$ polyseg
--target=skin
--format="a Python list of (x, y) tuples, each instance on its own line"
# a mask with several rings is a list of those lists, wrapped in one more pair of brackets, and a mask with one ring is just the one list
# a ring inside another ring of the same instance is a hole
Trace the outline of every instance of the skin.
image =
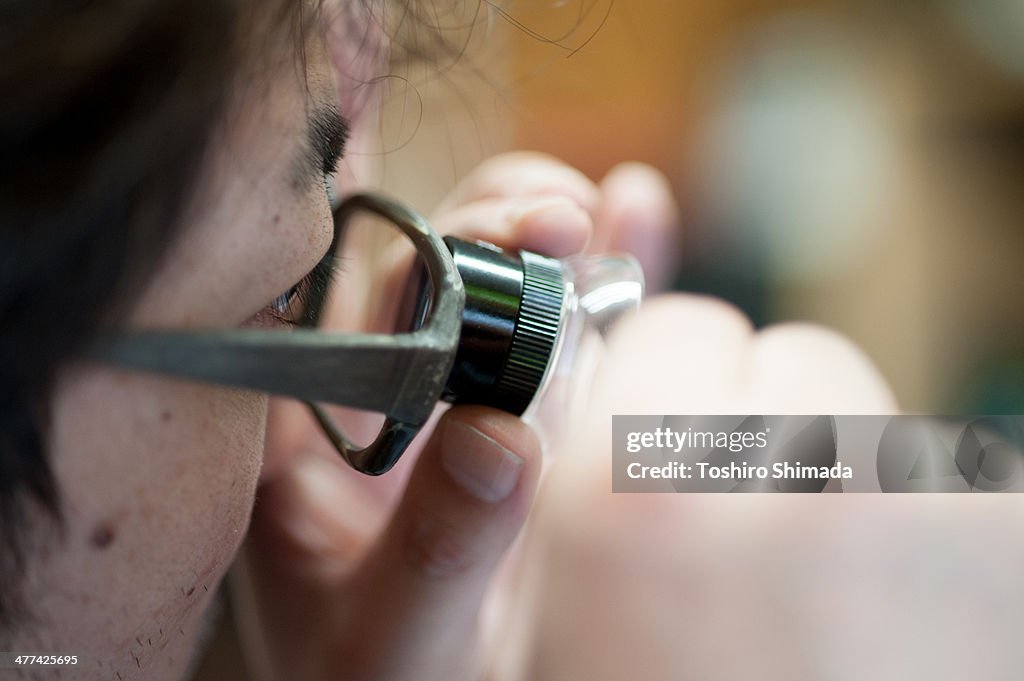
[[(679, 543), (650, 541), (633, 531), (671, 501), (612, 497), (605, 464), (611, 413), (682, 413), (791, 410), (814, 403), (830, 404), (836, 412), (888, 413), (896, 409), (889, 391), (868, 360), (846, 340), (810, 325), (781, 327), (754, 334), (743, 314), (723, 302), (703, 297), (674, 295), (650, 303), (616, 333), (592, 401), (554, 453), (555, 462), (538, 493), (534, 484), (540, 462), (535, 447), (507, 416), (479, 409), (450, 409), (420, 455), (409, 451), (394, 476), (371, 481), (349, 472), (303, 423), (304, 411), (277, 404), (271, 449), (292, 452), (288, 465), (266, 474), (246, 552), (246, 573), (237, 590), (266, 677), (332, 678), (342, 668), (347, 679), (463, 679), (654, 678), (674, 678), (675, 644), (628, 647), (651, 654), (642, 658), (608, 642), (645, 640), (634, 635), (659, 620), (643, 609), (624, 607), (633, 594), (644, 604), (660, 589), (673, 589), (670, 569), (657, 570), (649, 592), (622, 588), (619, 571), (595, 570), (595, 556), (649, 571), (663, 558), (669, 566), (678, 556)], [(546, 156), (516, 152), (487, 161), (455, 190), (434, 222), (443, 229), (503, 244), (572, 253), (592, 242), (673, 241), (675, 212), (660, 176), (637, 163), (614, 169), (599, 186)], [(508, 498), (488, 505), (467, 497), (443, 475), (444, 428), (454, 420), (473, 424), (524, 458), (523, 482)], [(519, 549), (502, 559), (523, 519), (524, 498), (541, 496)], [(683, 511), (655, 524), (666, 537), (677, 530), (686, 515)], [(544, 213), (550, 210), (563, 227), (557, 236), (546, 235)], [(653, 198), (646, 203), (620, 207), (611, 204), (630, 193)], [(616, 612), (630, 612), (627, 618), (608, 618), (606, 604), (621, 591)], [(302, 599), (278, 586), (301, 587)], [(622, 511), (631, 522), (608, 521)], [(647, 262), (667, 269), (671, 262)]]
[[(12, 649), (75, 651), (82, 656), (81, 678), (181, 678), (193, 654), (202, 618), (246, 531), (261, 466), (268, 396), (119, 371), (106, 366), (82, 363), (65, 369), (54, 394), (51, 458), (61, 491), (65, 530), (41, 537), (26, 590), (37, 623), (20, 628)], [(278, 324), (266, 309), (267, 303), (303, 277), (326, 251), (333, 231), (323, 182), (298, 182), (310, 97), (335, 101), (334, 82), (324, 47), (313, 45), (308, 75), (289, 60), (279, 60), (262, 80), (241, 90), (199, 185), (203, 188), (185, 215), (188, 228), (141, 297), (127, 324), (131, 327), (202, 328)]]
[[(37, 616), (8, 648), (77, 651), (84, 661), (75, 678), (176, 679), (185, 674), (214, 592), (242, 547), (233, 583), (248, 655), (255, 678), (456, 681), (460, 679), (675, 678), (684, 671), (707, 675), (723, 657), (713, 649), (727, 631), (762, 637), (749, 653), (726, 660), (737, 675), (801, 679), (800, 654), (770, 657), (764, 652), (815, 639), (828, 612), (798, 598), (780, 616), (779, 601), (754, 598), (794, 579), (841, 599), (809, 565), (832, 577), (866, 569), (844, 551), (871, 556), (887, 549), (877, 534), (850, 532), (851, 544), (814, 544), (804, 564), (795, 563), (793, 528), (821, 533), (862, 514), (890, 525), (898, 538), (917, 537), (934, 515), (906, 512), (899, 501), (829, 501), (823, 514), (806, 501), (608, 494), (607, 468), (609, 414), (626, 413), (886, 413), (896, 408), (888, 389), (865, 357), (844, 339), (812, 327), (791, 326), (754, 333), (742, 314), (718, 300), (678, 295), (655, 302), (617, 331), (591, 403), (572, 427), (542, 485), (538, 439), (516, 418), (480, 407), (451, 408), (387, 477), (371, 480), (348, 471), (295, 404), (274, 401), (268, 423), (266, 396), (80, 364), (66, 369), (55, 394), (52, 459), (64, 499), (65, 533), (38, 532), (25, 592)], [(240, 96), (188, 219), (188, 229), (140, 299), (129, 326), (187, 328), (272, 323), (263, 307), (315, 266), (331, 238), (326, 198), (320, 187), (295, 188), (294, 159), (300, 156), (308, 98), (356, 106), (353, 55), (332, 40), (310, 48), (306, 74), (287, 62)], [(463, 181), (432, 218), (439, 230), (562, 256), (587, 248), (633, 247), (659, 285), (673, 266), (677, 214), (664, 178), (642, 164), (621, 165), (597, 185), (565, 165), (539, 154), (518, 153), (490, 159)], [(698, 588), (722, 573), (746, 587), (735, 592)], [(743, 567), (772, 555), (778, 563), (752, 577)], [(844, 620), (847, 634), (862, 632), (872, 618)], [(960, 574), (1002, 578), (975, 562)], [(776, 617), (765, 632), (751, 624), (755, 617)], [(526, 533), (510, 552), (538, 496)]]

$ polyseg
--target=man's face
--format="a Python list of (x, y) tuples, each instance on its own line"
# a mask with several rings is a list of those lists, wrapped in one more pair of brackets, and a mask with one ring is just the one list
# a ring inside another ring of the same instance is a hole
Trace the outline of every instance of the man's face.
[[(265, 395), (122, 371), (84, 363), (64, 370), (54, 394), (50, 457), (59, 485), (66, 531), (63, 536), (37, 528), (50, 527), (44, 519), (34, 520), (24, 599), (35, 619), (17, 630), (18, 648), (72, 651), (80, 656), (79, 678), (181, 678), (192, 656), (203, 616), (246, 531), (262, 463), (267, 404)], [(126, 324), (130, 328), (223, 328), (253, 326), (286, 328), (268, 305), (289, 290), (317, 264), (329, 246), (333, 231), (323, 175), (325, 149), (311, 140), (311, 119), (340, 131), (353, 103), (342, 88), (341, 109), (332, 59), (345, 50), (330, 49), (315, 35), (301, 60), (298, 48), (276, 60), (267, 57), (256, 76), (243, 79), (224, 126), (217, 130), (195, 199), (185, 212), (184, 234), (151, 280)], [(346, 81), (365, 81), (357, 71), (376, 66), (376, 54), (344, 63)]]

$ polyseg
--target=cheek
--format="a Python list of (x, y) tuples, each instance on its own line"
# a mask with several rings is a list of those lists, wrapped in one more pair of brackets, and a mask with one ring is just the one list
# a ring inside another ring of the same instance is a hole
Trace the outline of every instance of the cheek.
[(44, 573), (56, 585), (45, 597), (46, 613), (56, 622), (75, 622), (74, 630), (60, 632), (63, 647), (87, 650), (145, 669), (147, 664), (166, 666), (170, 655), (184, 663), (200, 615), (235, 554), (247, 526), (261, 462), (267, 399), (257, 394), (98, 369), (78, 372), (62, 381), (56, 394), (52, 433), (52, 462), (60, 484), (66, 529), (63, 540), (44, 565)]

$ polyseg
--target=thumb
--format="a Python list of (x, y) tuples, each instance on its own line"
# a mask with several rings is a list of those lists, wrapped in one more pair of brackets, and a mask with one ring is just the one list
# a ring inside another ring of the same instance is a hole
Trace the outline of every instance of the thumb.
[(363, 603), (346, 611), (373, 615), (341, 629), (359, 630), (358, 643), (349, 649), (348, 679), (431, 680), (477, 679), (481, 668), (477, 653), (478, 612), (488, 585), (502, 557), (525, 521), (541, 467), (540, 446), (530, 429), (514, 416), (483, 407), (456, 407), (445, 414), (417, 462), (406, 491), (386, 529), (354, 573), (348, 594)]

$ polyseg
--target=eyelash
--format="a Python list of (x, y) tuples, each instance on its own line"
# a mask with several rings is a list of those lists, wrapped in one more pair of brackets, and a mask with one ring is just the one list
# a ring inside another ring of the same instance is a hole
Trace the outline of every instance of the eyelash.
[[(294, 327), (315, 325), (317, 319), (310, 316), (314, 311), (309, 309), (309, 305), (316, 300), (322, 305), (335, 278), (341, 269), (341, 260), (334, 253), (332, 249), (305, 277), (287, 291), (278, 296), (268, 307), (271, 315), (284, 324)], [(315, 311), (318, 315), (320, 310)]]
[[(289, 326), (315, 325), (316, 319), (309, 319), (307, 307), (314, 293), (321, 295), (321, 305), (340, 268), (340, 260), (335, 257), (333, 244), (328, 253), (303, 279), (273, 300), (268, 307), (270, 313), (279, 321)], [(328, 145), (332, 152), (323, 158), (323, 177), (324, 187), (329, 203), (333, 204), (335, 197), (331, 177), (342, 157), (348, 134), (347, 128), (333, 136)]]
[(276, 314), (280, 316), (287, 315), (292, 303), (300, 295), (303, 287), (307, 280), (305, 277), (303, 280), (284, 293), (278, 296), (271, 304), (271, 310)]

